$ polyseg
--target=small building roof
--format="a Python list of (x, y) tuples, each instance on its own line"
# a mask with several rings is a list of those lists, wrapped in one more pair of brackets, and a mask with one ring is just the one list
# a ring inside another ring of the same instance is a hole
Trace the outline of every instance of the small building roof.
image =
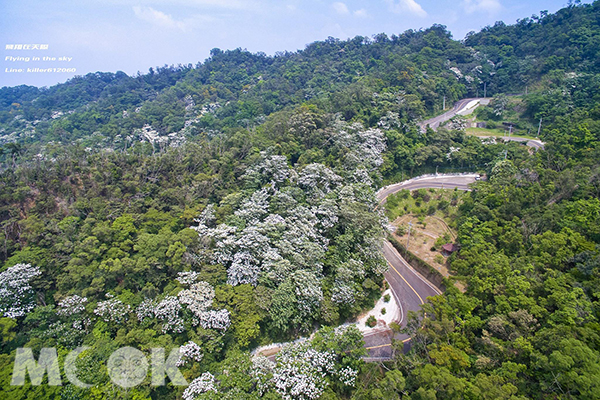
[(448, 244), (444, 244), (442, 247), (443, 250), (449, 253), (452, 253), (458, 250), (458, 246), (456, 244), (446, 243)]

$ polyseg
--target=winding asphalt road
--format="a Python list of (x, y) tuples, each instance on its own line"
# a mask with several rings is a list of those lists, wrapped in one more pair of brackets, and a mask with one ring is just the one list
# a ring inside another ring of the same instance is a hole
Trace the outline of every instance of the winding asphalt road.
[[(402, 327), (406, 327), (408, 310), (418, 312), (429, 297), (441, 294), (439, 290), (425, 278), (410, 266), (387, 240), (383, 248), (383, 254), (389, 266), (385, 278), (400, 309), (401, 318), (398, 322)], [(470, 190), (469, 185), (479, 179), (479, 174), (445, 175), (435, 175), (419, 177), (382, 188), (377, 194), (379, 205), (383, 204), (389, 195), (404, 189), (409, 190), (424, 188)], [(388, 328), (369, 333), (364, 335), (365, 347), (368, 351), (367, 361), (379, 361), (388, 360), (392, 357), (391, 338), (402, 341), (405, 345), (404, 352), (410, 348), (410, 336), (403, 334), (395, 334)], [(488, 103), (490, 99), (478, 98), (469, 98), (458, 101), (451, 110), (437, 117), (422, 122), (418, 125), (423, 129), (428, 125), (434, 130), (438, 128), (440, 124), (452, 118), (456, 115), (468, 115), (479, 105)], [(520, 142), (526, 142), (527, 146), (544, 149), (544, 142), (518, 137), (503, 138), (505, 139)], [(274, 353), (279, 349), (274, 349)]]
[[(469, 115), (480, 105), (486, 105), (490, 103), (491, 98), (466, 98), (455, 103), (452, 109), (440, 115), (424, 121), (417, 124), (423, 132), (428, 126), (435, 130), (443, 123), (451, 119), (457, 115)], [(541, 140), (512, 136), (508, 137), (496, 137), (507, 141), (523, 142), (528, 146), (537, 149), (544, 149), (544, 144)], [(478, 136), (481, 137), (493, 137), (491, 136)]]
[[(410, 266), (390, 243), (386, 241), (383, 248), (383, 254), (389, 266), (388, 272), (384, 276), (389, 285), (395, 299), (401, 310), (401, 320), (397, 321), (403, 328), (407, 324), (406, 316), (408, 311), (418, 312), (428, 297), (442, 294), (439, 290), (425, 278)], [(446, 175), (428, 176), (417, 178), (382, 188), (377, 195), (380, 205), (384, 203), (388, 196), (404, 189), (411, 190), (423, 188), (436, 188), (470, 190), (468, 185), (476, 181), (480, 175), (474, 174), (466, 174), (462, 175)], [(405, 350), (408, 350), (410, 336), (403, 334), (394, 335), (391, 329), (384, 329), (365, 335), (365, 346), (368, 351), (367, 361), (387, 360), (392, 356), (391, 341), (392, 337), (405, 343)]]
[(427, 120), (418, 123), (421, 129), (424, 129), (428, 126), (435, 130), (439, 127), (441, 123), (448, 121), (457, 115), (467, 115), (471, 113), (481, 104), (486, 105), (490, 102), (491, 98), (466, 98), (455, 103), (452, 109), (442, 114)]

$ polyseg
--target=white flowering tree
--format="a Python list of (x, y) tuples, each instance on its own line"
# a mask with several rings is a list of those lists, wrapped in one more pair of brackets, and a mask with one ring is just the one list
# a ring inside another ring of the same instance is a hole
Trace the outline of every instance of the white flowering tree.
[(334, 137), (336, 147), (338, 147), (340, 152), (346, 153), (344, 163), (347, 171), (353, 171), (360, 168), (363, 168), (370, 172), (374, 171), (383, 164), (383, 157), (382, 155), (386, 148), (385, 136), (382, 130), (378, 128), (370, 128), (366, 129), (358, 122), (350, 124), (343, 121), (337, 121), (336, 126), (337, 132)]
[[(385, 220), (372, 211), (377, 202), (373, 186), (372, 171), (381, 165), (385, 142), (383, 132), (378, 129), (364, 129), (362, 125), (339, 122), (339, 132), (331, 137), (336, 146), (344, 149), (342, 163), (353, 170), (343, 172), (341, 176), (325, 165), (315, 163), (304, 166), (298, 173), (288, 167), (286, 160), (266, 153), (261, 154), (261, 159), (246, 171), (246, 178), (258, 179), (264, 186), (249, 194), (243, 193), (230, 195), (221, 203), (222, 207), (233, 207), (233, 213), (223, 219), (224, 223), (217, 224), (216, 207), (210, 204), (195, 221), (197, 225), (193, 227), (200, 236), (197, 259), (208, 263), (222, 265), (227, 270), (227, 284), (234, 286), (248, 284), (254, 286), (266, 286), (270, 292), (270, 306), (267, 310), (272, 321), (271, 327), (280, 333), (287, 333), (310, 330), (315, 320), (321, 318), (322, 307), (340, 307), (347, 304), (347, 316), (360, 311), (366, 296), (361, 281), (366, 279), (368, 290), (373, 290), (382, 279), (380, 244)], [(225, 330), (229, 322), (225, 311), (209, 310), (206, 305), (197, 306), (196, 297), (212, 293), (196, 283), (197, 274), (187, 273), (178, 277), (179, 282), (190, 287), (179, 294), (179, 301), (190, 309), (201, 326)], [(325, 269), (327, 257), (335, 258), (335, 264)], [(327, 294), (323, 288), (327, 278), (333, 278), (328, 284)]]
[(194, 400), (200, 395), (204, 393), (211, 392), (217, 392), (217, 390), (214, 376), (209, 372), (205, 372), (199, 377), (193, 380), (183, 393), (182, 398), (184, 400)]
[(193, 316), (192, 325), (199, 325), (205, 329), (214, 329), (224, 331), (228, 329), (231, 323), (229, 311), (225, 309), (219, 310), (211, 310), (215, 293), (214, 288), (207, 282), (201, 281), (191, 285), (189, 289), (185, 289), (179, 292), (177, 297), (179, 303), (186, 305), (188, 309), (192, 312)]
[(277, 354), (277, 364), (273, 369), (272, 384), (276, 392), (280, 394), (284, 400), (312, 400), (317, 399), (322, 395), (328, 384), (327, 375), (335, 373), (335, 355), (330, 352), (320, 352), (311, 348), (309, 343), (286, 347)]
[(14, 318), (21, 317), (32, 311), (35, 306), (34, 290), (31, 285), (31, 281), (37, 276), (41, 275), (40, 269), (29, 264), (17, 264), (0, 273), (0, 314), (5, 317)]
[(314, 338), (310, 341), (304, 341), (286, 346), (278, 353), (274, 363), (261, 355), (253, 357), (250, 373), (259, 395), (274, 391), (284, 399), (295, 400), (311, 400), (320, 398), (328, 387), (333, 387), (341, 390), (348, 386), (354, 386), (359, 369), (363, 362), (361, 358), (365, 351), (361, 333), (353, 326), (334, 328), (324, 328), (315, 333)]
[(112, 295), (107, 293), (106, 296), (109, 300), (98, 302), (95, 309), (94, 308), (94, 313), (106, 322), (111, 322), (119, 324), (128, 321), (128, 316), (131, 311), (131, 306), (122, 302), (120, 299), (116, 298)]
[(65, 298), (58, 303), (57, 314), (61, 316), (70, 316), (75, 314), (79, 314), (85, 311), (85, 305), (87, 302), (87, 297), (82, 297), (77, 295), (73, 295)]
[(165, 333), (169, 332), (180, 333), (184, 331), (184, 322), (181, 316), (181, 304), (176, 296), (166, 296), (164, 299), (157, 303), (154, 309), (154, 316), (162, 322), (162, 332)]
[(297, 182), (299, 187), (306, 191), (308, 195), (315, 199), (321, 198), (341, 184), (343, 178), (322, 164), (314, 163), (303, 168), (298, 177)]
[(190, 341), (185, 344), (179, 348), (179, 357), (176, 363), (178, 367), (186, 365), (189, 361), (193, 361), (200, 362), (203, 358), (203, 353), (201, 347), (193, 341)]
[(282, 184), (285, 180), (289, 178), (291, 174), (291, 169), (288, 165), (287, 160), (285, 156), (275, 155), (270, 154), (270, 151), (262, 151), (258, 162), (247, 169), (243, 177), (250, 186), (255, 187), (270, 183), (274, 186)]

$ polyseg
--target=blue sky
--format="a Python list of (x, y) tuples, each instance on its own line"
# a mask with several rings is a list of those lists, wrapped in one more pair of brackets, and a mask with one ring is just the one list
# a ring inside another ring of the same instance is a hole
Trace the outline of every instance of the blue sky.
[[(278, 51), (293, 51), (304, 48), (306, 44), (332, 36), (342, 39), (358, 35), (371, 36), (378, 33), (399, 34), (408, 29), (426, 28), (435, 23), (446, 25), (456, 39), (462, 39), (468, 31), (476, 31), (499, 20), (512, 23), (543, 10), (553, 12), (567, 5), (567, 0), (375, 0), (369, 1), (275, 0), (8, 0), (0, 0), (0, 51), (0, 86), (28, 85), (49, 86), (74, 76), (97, 71), (115, 72), (120, 70), (129, 74), (144, 73), (151, 67), (175, 64), (197, 63), (206, 59), (211, 48), (232, 49), (237, 47), (273, 54)], [(6, 50), (6, 44), (48, 44), (48, 50)], [(13, 61), (5, 57), (57, 57), (55, 61)], [(40, 69), (57, 68), (74, 68), (77, 72), (27, 72), (27, 67)], [(23, 68), (24, 72), (6, 72), (6, 68), (16, 70)], [(59, 57), (71, 57), (72, 61), (59, 61)]]

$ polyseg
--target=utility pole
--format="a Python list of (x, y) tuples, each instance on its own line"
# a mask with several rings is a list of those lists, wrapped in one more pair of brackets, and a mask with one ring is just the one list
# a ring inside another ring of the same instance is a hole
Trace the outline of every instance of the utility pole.
[(537, 136), (539, 139), (539, 137), (541, 130), (542, 122), (542, 118), (540, 118), (539, 126), (538, 129)]
[(446, 102), (446, 96), (444, 96), (443, 99), (443, 108), (444, 112), (446, 108), (445, 104)]
[(438, 167), (436, 164), (436, 177), (438, 174)]
[(486, 98), (487, 90), (487, 82), (484, 82), (484, 98)]
[(509, 130), (509, 139), (510, 139), (512, 131), (512, 125), (510, 125)]
[(408, 223), (409, 227), (407, 238), (407, 243), (406, 247), (408, 251), (408, 249), (409, 243), (411, 231), (412, 225), (412, 223), (410, 222)]

